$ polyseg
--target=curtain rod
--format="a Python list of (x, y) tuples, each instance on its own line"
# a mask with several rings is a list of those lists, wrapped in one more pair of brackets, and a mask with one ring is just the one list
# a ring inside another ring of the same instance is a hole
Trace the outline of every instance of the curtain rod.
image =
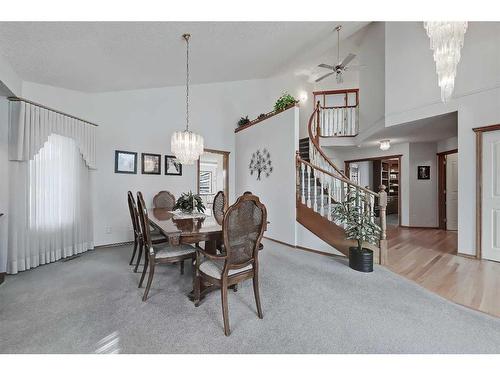
[(98, 127), (99, 125), (80, 118), (76, 117), (55, 109), (48, 107), (32, 101), (19, 97), (8, 97), (7, 99), (10, 101), (20, 101), (37, 106), (44, 109), (63, 115), (80, 121), (84, 122), (93, 126), (94, 126)]

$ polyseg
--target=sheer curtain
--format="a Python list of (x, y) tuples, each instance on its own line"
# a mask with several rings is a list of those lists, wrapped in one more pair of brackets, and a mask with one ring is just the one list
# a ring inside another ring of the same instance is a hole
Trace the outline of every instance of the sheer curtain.
[[(45, 142), (40, 142), (40, 147), (29, 160), (9, 162), (10, 191), (8, 251), (7, 273), (13, 274), (83, 252), (93, 248), (92, 206), (91, 187), (91, 172), (76, 139), (55, 133), (47, 134)], [(38, 126), (36, 121), (29, 125)], [(35, 117), (39, 122), (41, 116)]]

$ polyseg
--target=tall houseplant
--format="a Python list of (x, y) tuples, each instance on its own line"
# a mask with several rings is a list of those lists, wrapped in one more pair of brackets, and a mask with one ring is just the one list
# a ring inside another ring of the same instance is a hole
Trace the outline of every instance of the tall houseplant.
[(378, 246), (382, 229), (376, 224), (370, 198), (366, 193), (353, 187), (349, 187), (344, 201), (334, 204), (332, 211), (333, 217), (345, 225), (346, 238), (356, 240), (358, 246), (349, 248), (349, 266), (353, 269), (364, 272), (369, 272), (373, 271), (373, 251), (362, 247), (366, 243), (372, 244)]

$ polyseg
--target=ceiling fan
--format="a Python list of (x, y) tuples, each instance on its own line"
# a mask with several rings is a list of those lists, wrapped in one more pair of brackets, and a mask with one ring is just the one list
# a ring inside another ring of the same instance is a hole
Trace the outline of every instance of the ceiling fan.
[(332, 71), (316, 79), (315, 82), (318, 82), (331, 75), (335, 73), (336, 77), (337, 83), (343, 83), (343, 73), (347, 70), (355, 67), (348, 67), (348, 64), (357, 56), (350, 52), (341, 62), (340, 57), (340, 31), (343, 26), (339, 25), (334, 29), (337, 31), (337, 61), (338, 61), (337, 65), (319, 64), (318, 67), (325, 68)]

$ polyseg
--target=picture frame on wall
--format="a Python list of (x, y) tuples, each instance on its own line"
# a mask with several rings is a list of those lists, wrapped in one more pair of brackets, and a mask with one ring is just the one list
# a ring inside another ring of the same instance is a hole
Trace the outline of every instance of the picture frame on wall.
[(209, 195), (213, 194), (213, 187), (212, 172), (210, 171), (200, 171), (199, 182), (199, 194), (202, 195)]
[(142, 168), (142, 174), (161, 175), (161, 154), (142, 153), (142, 160), (141, 164)]
[(178, 161), (176, 157), (172, 155), (165, 155), (165, 175), (183, 176), (182, 175), (182, 164)]
[(115, 150), (115, 173), (132, 174), (137, 174), (137, 152), (131, 152), (127, 151)]
[(418, 166), (417, 169), (417, 179), (420, 180), (430, 180), (430, 166)]

